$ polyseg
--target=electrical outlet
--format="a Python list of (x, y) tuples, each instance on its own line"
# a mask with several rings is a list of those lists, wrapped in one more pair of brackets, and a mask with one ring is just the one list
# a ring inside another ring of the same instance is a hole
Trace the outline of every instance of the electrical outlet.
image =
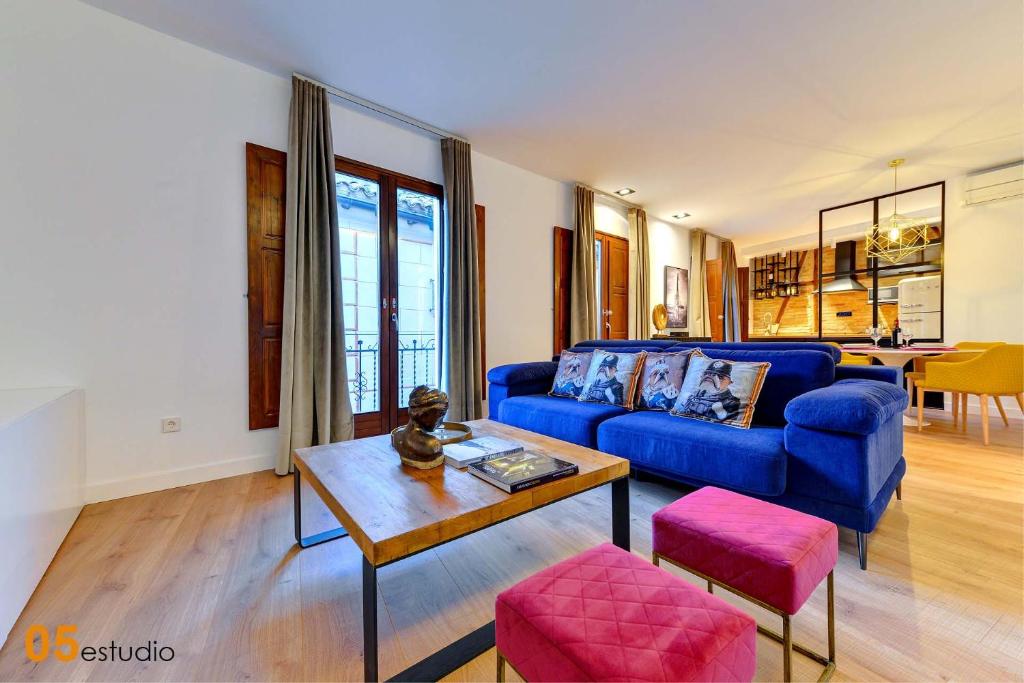
[(177, 432), (181, 430), (181, 417), (169, 417), (161, 419), (161, 429), (163, 433)]

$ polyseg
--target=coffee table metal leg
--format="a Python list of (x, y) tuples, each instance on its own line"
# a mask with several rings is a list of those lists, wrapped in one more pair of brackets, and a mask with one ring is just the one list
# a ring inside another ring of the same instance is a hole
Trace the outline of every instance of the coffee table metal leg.
[(362, 573), (362, 593), (363, 641), (364, 681), (375, 683), (378, 679), (377, 593), (376, 568), (364, 555)]
[(612, 540), (615, 545), (629, 552), (630, 548), (629, 477), (623, 477), (615, 480), (611, 483), (612, 495)]
[(294, 482), (293, 496), (294, 508), (295, 539), (300, 548), (306, 548), (350, 535), (344, 528), (340, 527), (306, 537), (302, 537), (302, 526), (301, 479), (300, 470), (296, 467), (293, 474)]

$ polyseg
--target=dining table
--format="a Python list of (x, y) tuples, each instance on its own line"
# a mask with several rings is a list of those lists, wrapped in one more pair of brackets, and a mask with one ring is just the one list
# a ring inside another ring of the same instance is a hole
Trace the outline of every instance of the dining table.
[[(917, 357), (958, 353), (977, 354), (979, 350), (962, 350), (954, 347), (932, 344), (915, 344), (897, 348), (876, 346), (869, 344), (845, 344), (840, 347), (843, 352), (858, 355), (868, 356), (877, 360), (884, 366), (901, 368)], [(917, 422), (912, 416), (912, 399), (903, 417), (904, 427), (917, 426)], [(927, 426), (931, 423), (925, 423), (921, 426)]]

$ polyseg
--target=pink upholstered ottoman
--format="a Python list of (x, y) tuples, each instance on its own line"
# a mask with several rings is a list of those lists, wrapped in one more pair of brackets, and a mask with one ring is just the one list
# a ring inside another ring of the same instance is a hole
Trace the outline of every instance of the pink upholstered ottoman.
[[(710, 592), (714, 583), (753, 601), (783, 617), (783, 635), (759, 627), (760, 631), (784, 644), (784, 680), (791, 680), (790, 647), (825, 665), (824, 679), (830, 677), (835, 668), (833, 571), (838, 557), (838, 531), (835, 524), (801, 512), (714, 487), (704, 487), (657, 511), (653, 517), (653, 548), (655, 565), (664, 559), (706, 579)], [(790, 616), (795, 615), (820, 583), (828, 579), (828, 632), (829, 654), (827, 658), (790, 641)]]
[(505, 658), (527, 681), (751, 681), (756, 668), (756, 623), (750, 616), (710, 594), (614, 545), (603, 544), (533, 575), (498, 595), (496, 602), (496, 644), (498, 652), (498, 681), (503, 680)]

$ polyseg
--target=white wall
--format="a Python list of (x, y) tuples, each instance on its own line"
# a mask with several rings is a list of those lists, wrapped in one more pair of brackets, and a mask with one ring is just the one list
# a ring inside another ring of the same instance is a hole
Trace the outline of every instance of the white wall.
[[(0, 256), (0, 387), (74, 385), (86, 388), (87, 498), (99, 500), (271, 467), (277, 430), (247, 430), (245, 141), (285, 149), (290, 86), (287, 81), (74, 1), (0, 3), (0, 79), (5, 95), (0, 114), (0, 201), (4, 207)], [(551, 227), (572, 221), (567, 186), (477, 154), (474, 158), (477, 200), (488, 208), (488, 364), (542, 358), (550, 354)], [(337, 105), (332, 111), (336, 153), (433, 181), (442, 180), (438, 140)], [(158, 421), (165, 416), (182, 416), (182, 432), (161, 435)]]
[(650, 298), (651, 306), (660, 303), (664, 304), (664, 278), (665, 266), (674, 266), (690, 271), (690, 230), (657, 220), (648, 220), (649, 236), (650, 276)]
[(947, 180), (945, 265), (944, 270), (945, 340), (951, 342), (966, 340), (999, 340), (1017, 343), (1024, 343), (1024, 198), (1009, 199), (973, 206), (962, 206), (965, 175)]
[(595, 199), (595, 231), (629, 239), (629, 224), (627, 208), (621, 204), (613, 203), (609, 200), (598, 195)]
[(553, 331), (553, 231), (555, 226), (573, 229), (573, 202), (571, 185), (553, 181), (508, 164), (474, 153), (473, 162), (475, 200), (486, 207), (485, 259), (487, 280), (486, 302), (486, 363), (488, 367), (514, 362), (543, 360), (551, 358)]

